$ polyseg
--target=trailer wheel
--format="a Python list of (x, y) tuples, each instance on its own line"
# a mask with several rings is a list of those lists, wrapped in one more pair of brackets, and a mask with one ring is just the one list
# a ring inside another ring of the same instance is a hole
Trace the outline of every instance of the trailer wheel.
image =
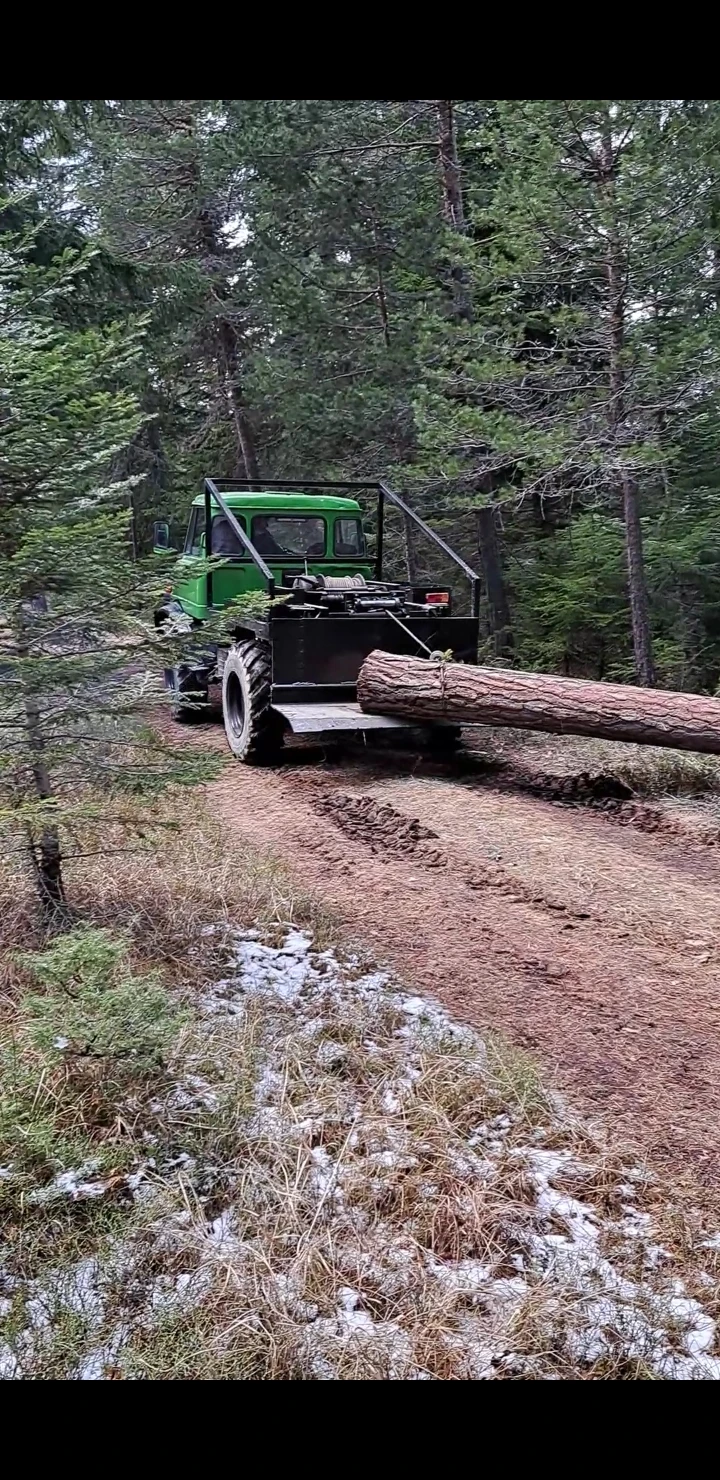
[(247, 763), (260, 763), (276, 759), (282, 744), (282, 727), (280, 719), (271, 707), (271, 677), (270, 656), (266, 646), (250, 639), (240, 641), (230, 649), (223, 668), (222, 701), (224, 725), (229, 746), (236, 758)]

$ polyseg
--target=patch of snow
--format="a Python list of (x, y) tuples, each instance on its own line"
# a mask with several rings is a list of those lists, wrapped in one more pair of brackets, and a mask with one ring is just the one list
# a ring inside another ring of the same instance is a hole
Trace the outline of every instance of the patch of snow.
[(428, 1271), (446, 1288), (459, 1295), (471, 1297), (477, 1294), (480, 1289), (485, 1290), (491, 1278), (491, 1269), (485, 1262), (472, 1259), (466, 1259), (447, 1264), (436, 1260), (429, 1260), (427, 1264)]
[(215, 1113), (219, 1107), (219, 1097), (207, 1080), (198, 1075), (188, 1074), (183, 1081), (175, 1085), (166, 1102), (168, 1110), (187, 1110), (204, 1109)]
[(0, 1380), (12, 1380), (21, 1375), (18, 1358), (9, 1345), (3, 1341), (0, 1341)]
[(50, 1183), (29, 1193), (26, 1200), (33, 1205), (40, 1205), (68, 1198), (72, 1201), (89, 1200), (103, 1196), (108, 1189), (108, 1181), (103, 1179), (88, 1180), (99, 1170), (100, 1162), (94, 1159), (86, 1162), (78, 1169), (70, 1169), (58, 1174)]
[(206, 1246), (213, 1256), (222, 1259), (228, 1259), (237, 1256), (245, 1246), (237, 1233), (237, 1222), (232, 1209), (226, 1209), (208, 1225), (204, 1231), (204, 1238)]

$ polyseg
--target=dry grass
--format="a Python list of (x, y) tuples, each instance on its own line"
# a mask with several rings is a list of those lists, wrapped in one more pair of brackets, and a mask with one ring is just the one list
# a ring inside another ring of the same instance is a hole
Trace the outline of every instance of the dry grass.
[[(225, 962), (225, 932), (249, 924), (271, 929), (292, 919), (308, 926), (318, 940), (331, 940), (334, 922), (320, 900), (299, 889), (279, 860), (242, 845), (234, 846), (225, 826), (215, 821), (199, 794), (180, 789), (152, 804), (156, 827), (147, 827), (147, 805), (137, 811), (143, 835), (129, 842), (124, 830), (110, 826), (88, 839), (90, 856), (73, 859), (74, 843), (67, 843), (66, 884), (75, 919), (129, 934), (142, 964), (162, 966), (177, 988), (197, 988)], [(23, 979), (18, 950), (40, 948), (46, 941), (27, 871), (19, 864), (6, 861), (0, 867), (0, 1008), (12, 1009)], [(203, 934), (208, 920), (224, 928)]]
[[(123, 1174), (99, 1199), (15, 1210), (7, 1263), (0, 1271), (0, 1356), (22, 1376), (265, 1380), (505, 1377), (654, 1377), (674, 1320), (681, 1349), (684, 1325), (667, 1304), (668, 1292), (692, 1255), (698, 1296), (717, 1253), (699, 1257), (702, 1230), (680, 1232), (658, 1263), (650, 1230), (627, 1229), (646, 1179), (596, 1142), (561, 1114), (530, 1060), (498, 1038), (484, 1044), (437, 1009), (405, 995), (357, 959), (341, 963), (329, 948), (333, 923), (313, 899), (298, 894), (279, 865), (235, 847), (195, 800), (180, 796), (168, 804), (162, 820), (180, 824), (141, 854), (81, 860), (68, 876), (78, 916), (130, 937), (135, 968), (157, 967), (190, 1016), (160, 1073), (116, 1088), (114, 1135)], [(26, 982), (10, 946), (42, 944), (30, 917), (31, 901), (16, 877), (5, 876), (5, 1016), (20, 1021)], [(108, 1105), (89, 1092), (76, 1098), (77, 1132), (93, 1145), (108, 1130)], [(638, 1292), (623, 1291), (573, 1231), (578, 1219), (594, 1220), (619, 1280), (634, 1280)], [(313, 932), (315, 955), (287, 932), (291, 921)], [(609, 1279), (605, 1311), (590, 1297)], [(554, 1157), (552, 1178), (540, 1172), (542, 1155)], [(128, 1197), (127, 1168), (139, 1173), (135, 1191)]]
[(545, 781), (550, 786), (579, 777), (614, 777), (642, 797), (715, 795), (720, 793), (720, 757), (664, 748), (569, 735), (561, 736), (507, 728), (475, 727), (465, 733), (465, 743), (492, 763), (511, 767), (519, 779), (525, 778), (530, 782)]
[[(120, 1363), (129, 1375), (162, 1376), (171, 1368), (196, 1379), (220, 1374), (280, 1380), (552, 1376), (655, 1377), (687, 1324), (671, 1308), (677, 1267), (668, 1251), (658, 1274), (651, 1238), (627, 1227), (636, 1196), (621, 1159), (605, 1155), (584, 1129), (559, 1118), (527, 1060), (498, 1042), (486, 1054), (475, 1037), (371, 976), (345, 973), (329, 952), (303, 963), (302, 951), (276, 956), (251, 943), (241, 947), (241, 968), (205, 1003), (209, 1016), (183, 1047), (183, 1062), (217, 1087), (230, 1080), (195, 1149), (194, 1190), (175, 1248), (195, 1247), (208, 1287), (186, 1322), (179, 1308), (157, 1329), (137, 1328)], [(612, 1264), (571, 1231), (577, 1218), (594, 1220), (612, 1249)], [(543, 1193), (535, 1162), (545, 1156), (558, 1165), (551, 1189)], [(645, 1179), (634, 1169), (635, 1188)]]

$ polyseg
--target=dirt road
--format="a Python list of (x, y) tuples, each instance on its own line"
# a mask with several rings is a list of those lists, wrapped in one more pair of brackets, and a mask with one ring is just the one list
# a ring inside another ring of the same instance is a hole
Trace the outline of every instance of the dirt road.
[[(381, 754), (330, 765), (297, 757), (281, 769), (261, 770), (232, 764), (208, 789), (211, 805), (233, 831), (280, 855), (303, 886), (316, 891), (346, 926), (349, 937), (395, 967), (409, 986), (437, 997), (463, 1020), (500, 1030), (533, 1051), (578, 1108), (610, 1123), (667, 1170), (691, 1172), (709, 1187), (720, 1173), (720, 957), (717, 940), (720, 888), (716, 850), (639, 832), (592, 812), (501, 789), (492, 779), (429, 774), (414, 759)], [(187, 742), (224, 750), (223, 729), (214, 726), (189, 729)]]

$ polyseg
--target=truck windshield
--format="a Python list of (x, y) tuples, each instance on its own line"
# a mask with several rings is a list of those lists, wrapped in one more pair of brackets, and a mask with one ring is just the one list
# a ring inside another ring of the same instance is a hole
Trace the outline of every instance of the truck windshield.
[(326, 543), (325, 523), (324, 518), (313, 516), (273, 515), (255, 515), (252, 521), (251, 539), (258, 553), (264, 556), (272, 556), (304, 558), (320, 558), (325, 555)]

